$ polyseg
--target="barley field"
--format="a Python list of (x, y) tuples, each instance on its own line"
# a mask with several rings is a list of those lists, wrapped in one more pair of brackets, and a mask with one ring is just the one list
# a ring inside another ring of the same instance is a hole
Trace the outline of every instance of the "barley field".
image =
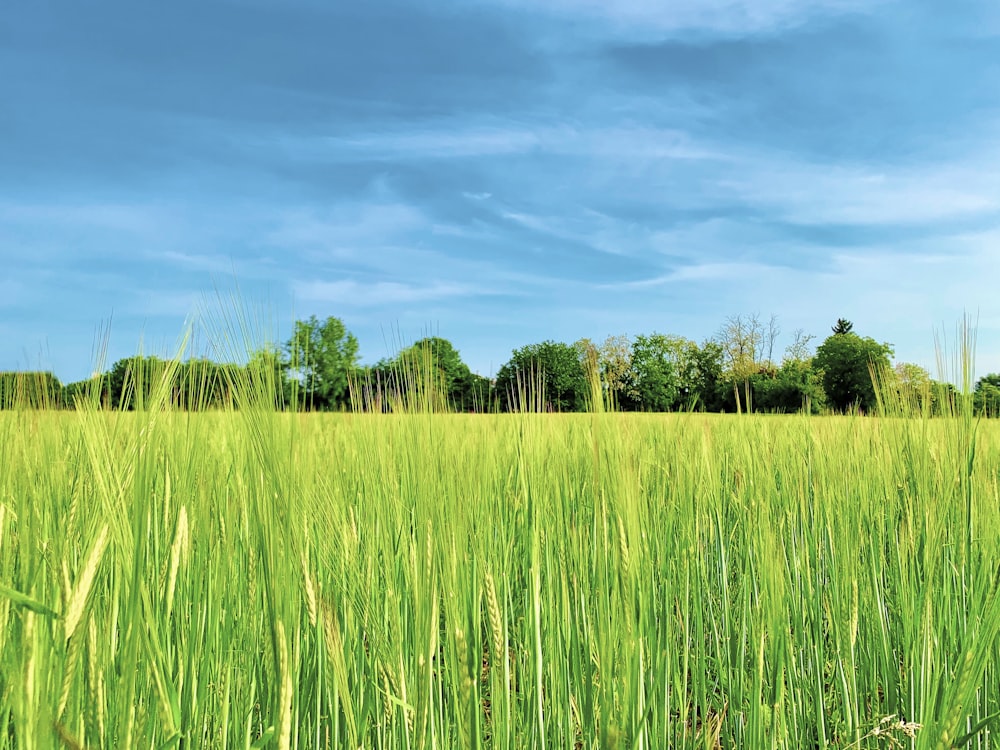
[(0, 411), (0, 727), (1, 748), (612, 748), (994, 748), (1000, 701), (1000, 427), (967, 414), (948, 419), (675, 415), (317, 415), (283, 414), (245, 404), (237, 411), (194, 414), (155, 409), (140, 413)]

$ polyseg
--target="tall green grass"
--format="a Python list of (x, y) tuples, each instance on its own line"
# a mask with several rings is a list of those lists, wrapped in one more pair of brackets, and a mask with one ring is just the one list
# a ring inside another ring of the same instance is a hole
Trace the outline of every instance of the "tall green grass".
[(273, 368), (234, 376), (232, 409), (192, 414), (171, 410), (170, 372), (155, 374), (139, 411), (110, 414), (84, 398), (75, 414), (15, 409), (0, 418), (0, 748), (100, 747), (629, 748), (762, 748), (991, 747), (999, 709), (1000, 431), (960, 410), (947, 418), (843, 418), (617, 414), (472, 416), (430, 413), (307, 415), (274, 411)]

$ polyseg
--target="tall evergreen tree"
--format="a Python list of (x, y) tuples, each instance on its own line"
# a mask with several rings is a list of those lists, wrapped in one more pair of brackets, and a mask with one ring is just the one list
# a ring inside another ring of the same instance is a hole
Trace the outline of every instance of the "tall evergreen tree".
[(832, 330), (834, 335), (838, 335), (849, 334), (853, 332), (853, 323), (845, 318), (839, 318)]

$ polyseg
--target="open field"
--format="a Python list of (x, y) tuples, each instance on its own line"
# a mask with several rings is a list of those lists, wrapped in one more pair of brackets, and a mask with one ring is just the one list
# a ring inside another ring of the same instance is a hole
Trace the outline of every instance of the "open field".
[(931, 420), (673, 415), (289, 415), (246, 409), (227, 413), (0, 412), (0, 721), (0, 748), (101, 747), (630, 748), (999, 747), (990, 731), (1000, 707), (1000, 597), (1000, 425), (963, 418)]

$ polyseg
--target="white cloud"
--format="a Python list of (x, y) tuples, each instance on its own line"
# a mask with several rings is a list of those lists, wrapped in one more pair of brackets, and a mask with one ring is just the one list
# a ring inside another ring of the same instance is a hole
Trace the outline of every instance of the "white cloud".
[(476, 295), (484, 293), (484, 291), (465, 284), (444, 281), (425, 284), (412, 284), (384, 281), (368, 283), (350, 280), (332, 282), (326, 281), (299, 281), (292, 286), (296, 297), (307, 301), (336, 303), (340, 305), (354, 307), (369, 307), (430, 301), (446, 298)]
[(995, 291), (995, 276), (1000, 264), (1000, 229), (984, 232), (962, 233), (909, 243), (905, 252), (891, 242), (854, 248), (812, 247), (812, 252), (825, 259), (823, 270), (776, 265), (771, 263), (716, 260), (700, 262), (692, 258), (646, 280), (631, 283), (595, 285), (593, 294), (605, 301), (595, 304), (596, 309), (630, 311), (639, 322), (633, 326), (638, 330), (651, 328), (646, 310), (654, 305), (669, 317), (672, 332), (695, 335), (681, 324), (685, 318), (698, 325), (714, 320), (718, 325), (728, 314), (746, 313), (777, 314), (789, 340), (793, 329), (801, 327), (822, 341), (838, 316), (852, 318), (859, 333), (894, 343), (897, 360), (917, 362), (936, 374), (935, 331), (944, 331), (953, 338), (954, 327), (966, 312), (979, 322), (978, 374), (1000, 370), (1000, 298)]
[(838, 223), (868, 225), (918, 224), (965, 217), (1000, 210), (1000, 170), (985, 167), (989, 164), (1000, 165), (994, 155), (983, 155), (975, 164), (962, 162), (901, 167), (878, 167), (861, 164), (840, 166), (782, 159), (777, 155), (761, 155), (737, 159), (738, 175), (718, 182), (722, 192), (735, 195), (744, 203), (774, 212), (782, 218), (803, 223)]
[(795, 26), (816, 15), (869, 12), (880, 0), (674, 0), (667, 2), (659, 0), (540, 0), (488, 0), (492, 4), (573, 19), (578, 22), (582, 19), (600, 23), (613, 30), (633, 32), (645, 36), (686, 31), (697, 31), (730, 35), (769, 32)]
[(353, 150), (404, 155), (415, 153), (427, 156), (457, 157), (493, 155), (503, 155), (528, 152), (540, 146), (540, 134), (529, 129), (499, 128), (474, 128), (461, 130), (421, 130), (394, 134), (388, 137), (378, 135), (366, 138), (343, 140), (342, 145)]
[[(440, 159), (526, 154), (557, 158), (547, 164), (547, 182), (518, 198), (548, 202), (551, 185), (572, 186), (581, 199), (580, 211), (591, 197), (606, 196), (610, 189), (623, 198), (649, 201), (651, 189), (661, 193), (672, 208), (698, 208), (738, 202), (796, 223), (830, 223), (868, 225), (917, 224), (967, 217), (1000, 210), (1000, 152), (981, 143), (969, 144), (969, 156), (951, 161), (904, 165), (810, 161), (787, 152), (749, 149), (736, 142), (704, 140), (682, 130), (625, 124), (605, 127), (512, 123), (501, 127), (483, 128), (446, 120), (429, 129), (366, 135), (358, 138), (306, 140), (299, 147), (317, 159), (350, 160), (355, 158)], [(426, 219), (414, 207), (387, 201), (343, 207), (327, 216), (293, 215), (275, 239), (299, 242), (332, 238), (385, 236), (412, 229)], [(463, 197), (480, 202), (505, 200), (506, 195), (495, 190), (479, 193), (464, 192)], [(511, 208), (507, 219), (531, 221), (530, 211)], [(557, 216), (544, 217), (547, 230), (556, 232)], [(603, 244), (614, 246), (613, 231)], [(520, 171), (508, 173), (516, 181)]]
[(779, 267), (763, 263), (717, 262), (708, 262), (682, 265), (664, 275), (641, 281), (629, 283), (621, 286), (636, 288), (652, 287), (685, 282), (736, 282), (775, 272)]
[(650, 250), (650, 232), (632, 223), (623, 222), (610, 215), (581, 206), (572, 216), (556, 215), (538, 215), (520, 211), (499, 211), (499, 217), (543, 235), (576, 243), (611, 255), (639, 257)]
[(266, 237), (271, 244), (318, 251), (338, 257), (350, 257), (369, 254), (373, 248), (398, 239), (412, 232), (429, 226), (429, 220), (416, 208), (407, 204), (395, 202), (344, 203), (324, 212), (312, 210), (289, 210), (277, 218), (278, 227)]
[(174, 251), (153, 252), (151, 256), (178, 266), (199, 270), (220, 272), (233, 270), (234, 264), (232, 259), (227, 259), (221, 256), (189, 253)]
[[(462, 120), (447, 119), (418, 129), (386, 131), (350, 137), (305, 138), (285, 141), (285, 149), (301, 158), (315, 160), (350, 161), (356, 159), (461, 159), (473, 157), (507, 156), (531, 153), (596, 158), (649, 160), (672, 159), (685, 160), (719, 158), (719, 153), (696, 142), (682, 130), (632, 125), (589, 127), (541, 122), (530, 123), (511, 121), (498, 125), (481, 125)], [(463, 193), (467, 198), (479, 200), (491, 197), (490, 193)]]
[[(946, 161), (914, 161), (908, 164), (886, 164), (876, 160), (832, 163), (808, 159), (783, 151), (747, 148), (739, 142), (703, 141), (680, 132), (629, 128), (616, 130), (614, 137), (605, 139), (600, 130), (580, 135), (575, 145), (572, 138), (554, 148), (572, 150), (585, 158), (574, 167), (580, 173), (575, 183), (583, 198), (613, 190), (615, 194), (639, 202), (650, 199), (652, 189), (662, 193), (667, 207), (701, 209), (724, 207), (724, 216), (734, 204), (752, 208), (770, 217), (801, 224), (915, 225), (967, 218), (1000, 211), (1000, 152), (991, 142), (969, 141), (965, 155)], [(729, 227), (742, 221), (737, 213), (733, 218), (711, 219), (717, 231), (728, 231)], [(559, 178), (572, 180), (572, 172)]]

